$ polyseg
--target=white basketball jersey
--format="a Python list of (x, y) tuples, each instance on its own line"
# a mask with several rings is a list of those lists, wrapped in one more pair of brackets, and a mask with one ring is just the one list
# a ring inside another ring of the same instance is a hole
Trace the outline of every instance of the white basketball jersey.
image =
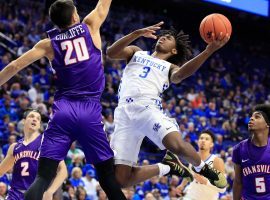
[[(217, 200), (219, 196), (219, 193), (207, 185), (200, 184), (198, 183), (195, 180), (189, 184), (186, 189), (186, 194), (184, 199), (191, 200)], [(217, 156), (213, 154), (211, 154), (209, 158), (204, 161), (207, 164), (212, 167), (213, 167), (213, 164), (214, 160)]]
[(119, 87), (119, 102), (120, 102), (127, 98), (134, 97), (144, 97), (148, 98), (160, 99), (163, 92), (165, 90), (169, 87), (169, 72), (171, 63), (151, 56), (145, 51), (137, 51), (133, 56), (129, 63), (127, 65), (123, 73), (123, 78), (122, 76), (121, 84)]

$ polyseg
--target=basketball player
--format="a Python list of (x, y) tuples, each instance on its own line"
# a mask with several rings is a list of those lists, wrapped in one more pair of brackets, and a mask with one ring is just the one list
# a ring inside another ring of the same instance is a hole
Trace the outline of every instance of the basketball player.
[[(220, 191), (222, 193), (226, 191), (226, 188), (222, 189), (220, 189), (212, 185), (209, 181), (209, 180), (202, 176), (198, 174), (194, 175), (195, 180), (189, 184), (186, 188), (184, 187), (189, 183), (184, 179), (182, 182), (177, 188), (180, 194), (184, 191), (185, 195), (183, 199), (184, 200), (218, 200)], [(198, 153), (200, 157), (205, 163), (224, 174), (225, 174), (225, 167), (224, 163), (222, 159), (213, 154), (211, 154), (211, 152), (214, 146), (215, 141), (215, 137), (214, 133), (208, 130), (207, 130), (200, 132), (198, 143), (199, 150)]]
[(139, 167), (135, 167), (138, 157), (139, 150), (143, 139), (146, 136), (154, 142), (161, 149), (167, 149), (174, 153), (183, 157), (194, 166), (196, 171), (208, 178), (211, 183), (219, 188), (224, 188), (227, 183), (224, 175), (203, 162), (195, 150), (190, 144), (183, 141), (179, 132), (179, 128), (175, 119), (171, 119), (164, 114), (161, 107), (161, 96), (164, 90), (168, 88), (171, 82), (177, 84), (193, 74), (214, 52), (226, 44), (229, 39), (228, 35), (223, 37), (222, 33), (217, 37), (212, 34), (212, 41), (202, 53), (180, 67), (177, 64), (185, 62), (191, 54), (191, 48), (188, 40), (188, 36), (181, 32), (177, 33), (172, 30), (163, 31), (160, 35), (156, 44), (154, 53), (150, 55), (136, 46), (129, 46), (133, 41), (142, 36), (149, 38), (157, 39), (156, 32), (164, 22), (161, 22), (155, 25), (135, 31), (115, 42), (107, 51), (108, 55), (113, 59), (121, 59), (127, 61), (127, 65), (124, 71), (119, 90), (119, 104), (115, 111), (115, 130), (111, 142), (111, 146), (117, 153), (115, 158), (116, 168), (116, 177), (122, 186), (126, 186), (133, 185), (153, 176), (160, 175), (161, 176), (172, 172), (178, 171), (180, 176), (192, 178), (190, 173), (178, 160), (172, 153), (168, 153), (165, 157), (162, 164)]
[(232, 160), (233, 158), (235, 173), (235, 177), (233, 185), (233, 200), (270, 200), (270, 156), (269, 158), (270, 151), (270, 140), (269, 136), (270, 118), (270, 104), (260, 104), (255, 107), (255, 111), (251, 114), (250, 120), (248, 124), (248, 129), (252, 136), (248, 139), (244, 140), (234, 147)]
[[(7, 200), (24, 200), (24, 193), (29, 187), (33, 182), (36, 176), (38, 167), (38, 162), (40, 154), (40, 148), (42, 141), (43, 135), (39, 132), (41, 124), (41, 117), (40, 113), (36, 110), (32, 109), (28, 109), (24, 114), (24, 138), (18, 142), (12, 144), (9, 148), (7, 155), (4, 159), (0, 164), (0, 177), (13, 167), (11, 187), (8, 193)], [(64, 161), (61, 161), (59, 165), (59, 170), (55, 179), (49, 190), (50, 191), (54, 192), (60, 187), (62, 182), (67, 178), (67, 170)]]
[(56, 84), (57, 89), (53, 106), (53, 114), (44, 133), (44, 139), (41, 148), (38, 173), (36, 179), (29, 189), (25, 194), (25, 200), (40, 200), (43, 194), (55, 176), (59, 161), (64, 159), (72, 142), (76, 139), (80, 143), (85, 153), (87, 162), (95, 165), (101, 186), (106, 193), (109, 199), (119, 200), (126, 199), (123, 194), (120, 187), (115, 178), (114, 169), (113, 153), (107, 140), (103, 127), (101, 113), (102, 107), (100, 103), (100, 97), (103, 91), (105, 83), (104, 74), (102, 64), (101, 43), (100, 28), (106, 17), (109, 11), (111, 0), (99, 0), (94, 10), (85, 17), (82, 23), (72, 0), (57, 0), (50, 6), (49, 13), (51, 21), (59, 28), (48, 31), (49, 38), (41, 40), (33, 48), (17, 59), (13, 61), (2, 70), (0, 74), (0, 85), (2, 85), (18, 72), (37, 60), (44, 57), (49, 59), (57, 77)]

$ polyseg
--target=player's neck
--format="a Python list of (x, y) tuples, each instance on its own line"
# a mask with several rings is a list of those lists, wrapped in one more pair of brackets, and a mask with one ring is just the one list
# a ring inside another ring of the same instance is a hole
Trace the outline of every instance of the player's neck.
[(34, 139), (35, 141), (35, 138), (41, 133), (37, 132), (30, 133), (28, 132), (24, 132), (24, 144), (28, 144), (32, 142)]
[(268, 133), (266, 134), (267, 133), (259, 134), (253, 133), (252, 138), (251, 140), (254, 145), (260, 147), (266, 146), (268, 143)]
[(198, 152), (200, 156), (200, 157), (204, 162), (211, 154), (211, 152), (207, 150), (199, 150), (199, 152)]
[(155, 51), (151, 56), (162, 60), (166, 60), (172, 55), (168, 53), (169, 54), (167, 54), (160, 52)]

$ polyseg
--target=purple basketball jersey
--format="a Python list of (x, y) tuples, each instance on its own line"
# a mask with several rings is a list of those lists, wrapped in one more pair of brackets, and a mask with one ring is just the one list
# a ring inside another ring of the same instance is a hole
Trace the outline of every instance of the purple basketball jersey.
[(244, 140), (234, 147), (233, 154), (233, 162), (241, 166), (241, 170), (242, 182), (243, 186), (242, 193), (242, 198), (246, 200), (270, 200), (270, 137), (268, 140), (268, 145), (264, 147), (258, 147), (253, 144), (250, 139)]
[(53, 70), (55, 73), (57, 78), (56, 83), (57, 91), (54, 98), (58, 99), (62, 97), (80, 99), (84, 97), (88, 97), (95, 98), (99, 99), (103, 91), (105, 84), (102, 62), (102, 55), (100, 50), (95, 47), (92, 40), (90, 33), (86, 24), (81, 23), (73, 26), (65, 30), (61, 31), (57, 29), (53, 29), (47, 32), (51, 42), (54, 52), (54, 58), (51, 63)]
[(15, 161), (13, 171), (11, 184), (11, 188), (24, 191), (28, 189), (33, 182), (36, 176), (38, 167), (38, 161), (40, 154), (40, 148), (42, 140), (43, 135), (39, 135), (36, 139), (27, 145), (26, 146), (23, 144), (23, 140), (21, 140), (15, 145), (13, 155), (15, 159)]

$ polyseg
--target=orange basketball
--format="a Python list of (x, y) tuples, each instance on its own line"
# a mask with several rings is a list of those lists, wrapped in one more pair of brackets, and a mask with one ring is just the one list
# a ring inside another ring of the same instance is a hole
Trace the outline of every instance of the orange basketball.
[(200, 34), (203, 39), (206, 43), (210, 43), (212, 40), (212, 35), (214, 32), (216, 39), (220, 34), (222, 31), (223, 35), (221, 36), (225, 37), (227, 33), (230, 37), (232, 32), (232, 27), (230, 22), (228, 19), (228, 18), (221, 14), (216, 13), (206, 16), (201, 22), (199, 30), (200, 30)]

